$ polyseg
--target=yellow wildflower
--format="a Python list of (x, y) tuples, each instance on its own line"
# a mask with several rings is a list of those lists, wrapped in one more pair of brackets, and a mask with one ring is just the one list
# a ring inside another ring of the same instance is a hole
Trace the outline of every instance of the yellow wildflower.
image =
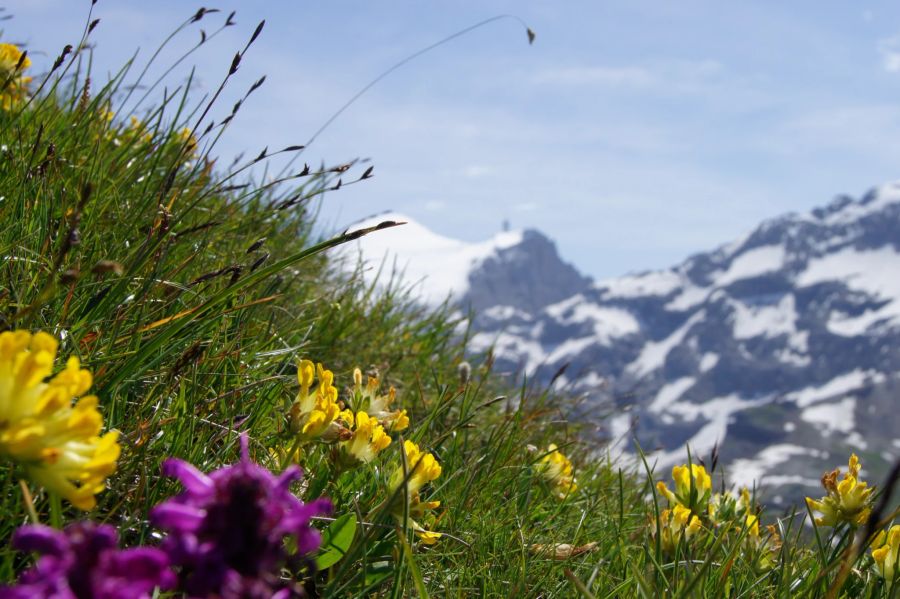
[(115, 112), (112, 110), (109, 102), (105, 102), (97, 108), (96, 115), (96, 119), (97, 127), (102, 130), (95, 134), (95, 140), (102, 139), (115, 142), (117, 130), (113, 123)]
[(132, 115), (130, 118), (130, 125), (126, 132), (137, 140), (142, 143), (150, 143), (153, 139), (153, 133), (147, 129), (145, 123), (138, 118)]
[(707, 509), (709, 521), (717, 527), (732, 520), (736, 517), (742, 516), (748, 514), (750, 509), (753, 507), (749, 491), (745, 486), (740, 491), (737, 497), (730, 491), (725, 491), (711, 495)]
[(0, 43), (0, 106), (4, 110), (9, 111), (17, 103), (23, 99), (27, 91), (27, 85), (32, 79), (21, 74), (31, 66), (31, 61), (26, 55), (22, 61), (23, 52), (16, 45), (5, 43)]
[(396, 397), (396, 390), (392, 385), (386, 395), (379, 395), (380, 380), (373, 376), (368, 376), (365, 387), (362, 382), (362, 371), (356, 367), (353, 372), (354, 386), (352, 393), (352, 404), (355, 410), (364, 411), (376, 419), (390, 432), (399, 432), (406, 429), (409, 425), (409, 419), (406, 410), (391, 410), (391, 405)]
[(711, 478), (703, 466), (696, 464), (691, 464), (689, 468), (687, 465), (673, 467), (672, 475), (675, 485), (674, 493), (664, 482), (660, 481), (656, 485), (658, 492), (668, 499), (670, 507), (679, 504), (691, 509), (694, 513), (699, 514), (708, 512), (708, 504), (711, 493), (712, 485)]
[(747, 512), (745, 519), (745, 524), (747, 531), (745, 542), (750, 552), (750, 559), (753, 566), (758, 572), (766, 571), (774, 567), (781, 544), (781, 540), (774, 527), (770, 525), (767, 529), (768, 534), (763, 538), (760, 533), (758, 516)]
[(690, 541), (701, 529), (701, 522), (698, 516), (692, 515), (690, 509), (677, 503), (672, 510), (666, 509), (661, 512), (655, 526), (650, 530), (653, 537), (659, 536), (661, 547), (667, 554), (672, 554), (682, 541)]
[(176, 138), (179, 144), (184, 147), (185, 154), (188, 158), (192, 158), (196, 153), (198, 145), (198, 141), (190, 129), (186, 127), (179, 130), (176, 135)]
[(340, 415), (340, 419), (344, 421), (352, 431), (352, 437), (348, 440), (341, 442), (340, 446), (344, 454), (348, 457), (350, 462), (358, 462), (369, 463), (373, 461), (378, 453), (390, 445), (391, 437), (386, 434), (383, 427), (375, 419), (370, 417), (366, 412), (360, 411), (354, 415), (351, 410), (344, 410)]
[(390, 480), (390, 490), (396, 490), (406, 478), (406, 490), (409, 495), (416, 493), (426, 484), (438, 478), (443, 470), (431, 453), (422, 452), (414, 442), (408, 440), (403, 442), (408, 476), (401, 466), (395, 470)]
[(555, 444), (549, 444), (546, 454), (541, 459), (536, 468), (541, 475), (552, 485), (558, 498), (564, 499), (571, 493), (577, 490), (577, 486), (576, 481), (573, 475), (573, 468), (569, 459), (563, 454), (559, 452)]
[(844, 521), (854, 527), (864, 524), (868, 518), (871, 511), (871, 498), (874, 488), (868, 486), (866, 482), (859, 480), (860, 463), (856, 455), (852, 454), (848, 463), (848, 470), (840, 481), (837, 480), (841, 470), (837, 469), (823, 475), (821, 482), (827, 494), (818, 501), (807, 496), (806, 501), (810, 509), (820, 512), (823, 516), (815, 518), (816, 524), (822, 526), (836, 526)]
[(876, 537), (871, 546), (872, 550), (872, 555), (876, 572), (885, 580), (888, 587), (890, 587), (898, 570), (898, 565), (900, 565), (900, 525), (893, 525), (887, 533), (882, 530)]
[(70, 357), (63, 370), (51, 377), (58, 346), (57, 339), (41, 331), (33, 335), (26, 331), (0, 332), (0, 455), (20, 464), (29, 478), (65, 498), (78, 508), (88, 510), (95, 506), (95, 495), (105, 489), (105, 479), (114, 472), (120, 451), (117, 432), (113, 431), (101, 436), (102, 418), (97, 409), (99, 399), (92, 395), (80, 397), (91, 387), (92, 373), (81, 368), (78, 358)]
[(270, 447), (268, 451), (271, 462), (275, 465), (271, 468), (281, 470), (287, 465), (292, 464), (301, 464), (302, 453), (299, 447), (286, 448), (282, 445), (275, 447)]
[[(440, 506), (440, 501), (422, 501), (419, 492), (424, 485), (437, 479), (440, 475), (442, 470), (440, 465), (431, 453), (422, 452), (414, 442), (406, 440), (403, 448), (406, 460), (406, 473), (402, 464), (395, 469), (389, 481), (389, 490), (394, 494), (405, 483), (405, 490), (407, 495), (409, 519), (407, 524), (423, 542), (430, 545), (436, 543), (442, 534), (428, 530), (420, 524), (418, 520), (426, 519), (426, 523), (432, 519), (428, 512)], [(392, 513), (398, 521), (402, 522), (404, 503), (396, 500), (392, 505)]]
[[(322, 436), (339, 414), (340, 409), (337, 403), (338, 392), (333, 383), (334, 376), (332, 371), (325, 369), (321, 363), (314, 366), (310, 360), (300, 360), (297, 371), (300, 389), (289, 411), (289, 417), (291, 431), (306, 440)], [(313, 389), (313, 382), (318, 377), (318, 385)]]

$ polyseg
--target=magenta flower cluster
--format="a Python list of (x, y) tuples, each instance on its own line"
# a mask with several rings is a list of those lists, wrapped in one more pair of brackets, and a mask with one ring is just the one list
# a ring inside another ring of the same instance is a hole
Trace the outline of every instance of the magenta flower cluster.
[(156, 587), (167, 589), (173, 586), (176, 578), (169, 567), (169, 559), (162, 550), (151, 548), (117, 549), (117, 533), (114, 527), (87, 522), (78, 522), (68, 526), (62, 531), (41, 525), (31, 525), (20, 527), (13, 536), (13, 546), (21, 551), (41, 554), (33, 567), (22, 574), (17, 585), (13, 587), (0, 588), (0, 599), (124, 599), (149, 599)]
[(73, 524), (60, 531), (41, 525), (22, 526), (14, 535), (13, 544), (17, 550), (40, 554), (34, 566), (24, 572), (14, 586), (0, 587), (0, 599), (149, 599), (156, 588), (175, 591), (190, 598), (253, 599), (286, 599), (303, 596), (303, 589), (296, 577), (310, 566), (308, 555), (320, 546), (320, 535), (310, 524), (312, 517), (330, 512), (332, 504), (326, 498), (304, 503), (290, 492), (289, 486), (302, 475), (297, 467), (289, 467), (279, 477), (249, 459), (247, 435), (241, 435), (241, 461), (206, 474), (184, 461), (169, 458), (163, 465), (163, 473), (179, 479), (185, 491), (153, 508), (150, 522), (167, 533), (159, 548), (142, 547), (119, 550), (116, 530), (111, 526), (85, 522)]
[[(297, 573), (304, 565), (303, 557), (321, 544), (319, 533), (309, 525), (312, 517), (330, 512), (332, 504), (326, 498), (303, 504), (288, 488), (302, 474), (297, 466), (289, 467), (278, 477), (249, 459), (246, 435), (241, 440), (241, 461), (206, 475), (188, 463), (172, 458), (163, 464), (163, 473), (177, 478), (185, 488), (183, 493), (155, 507), (150, 514), (152, 524), (169, 533), (161, 546), (180, 569), (182, 588), (192, 597), (220, 596), (224, 599), (281, 599), (302, 596), (302, 588), (298, 583), (281, 578), (282, 569)], [(296, 552), (290, 556), (285, 547), (285, 540), (292, 537)]]

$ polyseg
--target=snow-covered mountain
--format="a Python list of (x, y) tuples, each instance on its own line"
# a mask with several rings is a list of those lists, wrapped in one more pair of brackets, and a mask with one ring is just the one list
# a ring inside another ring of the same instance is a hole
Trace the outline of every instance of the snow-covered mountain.
[(400, 227), (383, 230), (374, 235), (369, 235), (343, 247), (341, 253), (348, 266), (353, 267), (358, 256), (368, 264), (363, 274), (371, 281), (379, 277), (383, 281), (393, 273), (397, 273), (420, 294), (423, 301), (430, 304), (438, 304), (453, 296), (458, 299), (466, 294), (470, 288), (469, 279), (473, 272), (478, 270), (482, 263), (497, 252), (520, 245), (526, 234), (521, 231), (511, 231), (500, 233), (488, 241), (472, 243), (454, 239), (440, 235), (428, 229), (407, 216), (396, 212), (386, 212), (353, 224), (352, 230), (370, 227), (385, 221), (392, 221), (406, 223)]
[(476, 308), (471, 352), (493, 348), (499, 367), (548, 381), (565, 365), (569, 366), (555, 383), (588, 397), (584, 414), (609, 413), (598, 434), (615, 441), (636, 435), (645, 450), (654, 450), (660, 468), (685, 460), (685, 445), (704, 458), (718, 445), (719, 460), (736, 483), (761, 482), (774, 503), (814, 491), (822, 472), (845, 460), (849, 451), (857, 451), (873, 477), (886, 470), (900, 453), (896, 394), (900, 389), (900, 183), (873, 190), (857, 200), (842, 195), (825, 208), (766, 221), (740, 240), (707, 253), (695, 255), (676, 267), (592, 283), (558, 258), (553, 243), (536, 231), (502, 233), (488, 242), (470, 244), (442, 238), (413, 223), (387, 232), (397, 237), (372, 235), (361, 239), (361, 253), (372, 261), (391, 253), (432, 302), (453, 291), (458, 302)]

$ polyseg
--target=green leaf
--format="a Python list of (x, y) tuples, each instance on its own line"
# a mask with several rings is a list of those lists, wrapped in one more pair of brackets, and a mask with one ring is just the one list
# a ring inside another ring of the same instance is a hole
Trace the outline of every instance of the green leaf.
[(357, 519), (355, 513), (348, 513), (336, 519), (323, 534), (322, 548), (316, 559), (316, 565), (319, 570), (327, 569), (344, 557), (349, 549), (355, 536)]

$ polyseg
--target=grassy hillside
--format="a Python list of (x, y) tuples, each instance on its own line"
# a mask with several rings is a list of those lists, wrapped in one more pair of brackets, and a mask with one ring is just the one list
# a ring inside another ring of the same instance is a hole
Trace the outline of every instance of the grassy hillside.
[[(377, 291), (335, 265), (328, 250), (370, 230), (322, 240), (314, 220), (317, 199), (372, 176), (363, 164), (304, 167), (301, 148), (268, 151), (229, 166), (215, 160), (215, 141), (240, 114), (240, 101), (190, 97), (188, 84), (167, 92), (140, 78), (143, 65), (128, 64), (108, 83), (91, 77), (83, 48), (89, 33), (45, 75), (33, 77), (29, 59), (11, 45), (0, 46), (0, 331), (0, 581), (20, 586), (0, 590), (0, 597), (51, 596), (48, 584), (67, 586), (74, 597), (142, 597), (161, 584), (166, 596), (253, 597), (333, 596), (686, 597), (892, 596), (900, 532), (877, 541), (876, 561), (867, 546), (893, 515), (883, 505), (867, 520), (876, 498), (855, 470), (828, 480), (830, 498), (815, 508), (826, 517), (819, 526), (804, 529), (807, 508), (782, 518), (761, 513), (749, 493), (717, 493), (721, 474), (697, 465), (649, 476), (603, 458), (603, 449), (578, 440), (579, 423), (567, 421), (569, 400), (526, 385), (514, 389), (491, 373), (490, 358), (464, 363), (465, 329), (448, 309), (425, 310), (398, 284)], [(272, 155), (297, 154), (295, 166), (272, 181), (255, 178)], [(228, 25), (230, 17), (200, 11), (178, 31)], [(117, 553), (96, 527), (71, 525), (87, 520), (113, 526), (125, 551)], [(258, 29), (232, 62), (234, 72), (247, 59)], [(66, 529), (65, 538), (47, 529), (16, 529), (31, 522)], [(140, 96), (163, 99), (151, 108)]]

